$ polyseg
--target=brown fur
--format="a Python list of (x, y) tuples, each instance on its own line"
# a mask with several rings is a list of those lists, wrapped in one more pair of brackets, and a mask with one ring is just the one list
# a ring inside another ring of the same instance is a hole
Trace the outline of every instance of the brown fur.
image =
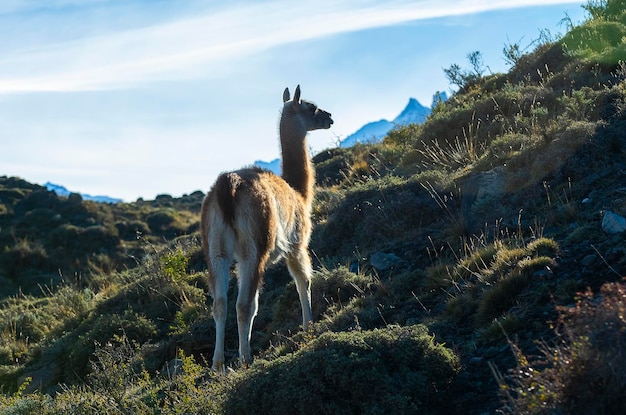
[(258, 168), (244, 169), (220, 175), (204, 200), (201, 215), (201, 231), (203, 251), (207, 262), (209, 287), (213, 301), (213, 312), (216, 323), (216, 345), (212, 366), (221, 371), (224, 367), (223, 344), (229, 270), (233, 261), (237, 262), (239, 283), (237, 309), (240, 345), (240, 357), (245, 364), (251, 361), (249, 342), (252, 323), (257, 310), (258, 294), (266, 266), (286, 257), (289, 271), (296, 282), (302, 307), (303, 319), (303, 328), (307, 328), (311, 319), (310, 304), (310, 284), (311, 262), (308, 252), (308, 246), (312, 227), (310, 217), (314, 180), (314, 169), (309, 157), (305, 138), (308, 131), (320, 128), (329, 128), (332, 123), (329, 113), (320, 110), (313, 104), (300, 100), (299, 85), (292, 101), (286, 89), (283, 97), (284, 105), (280, 125), (280, 133), (283, 161), (283, 178)]

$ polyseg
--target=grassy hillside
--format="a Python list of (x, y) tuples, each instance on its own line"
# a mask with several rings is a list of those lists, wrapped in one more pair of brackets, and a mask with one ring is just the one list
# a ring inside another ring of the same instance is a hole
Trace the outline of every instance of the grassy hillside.
[(158, 196), (154, 201), (139, 200), (128, 204), (105, 204), (86, 201), (78, 194), (72, 194), (68, 197), (59, 197), (53, 192), (15, 177), (0, 177), (0, 299), (16, 294), (19, 289), (22, 293), (40, 295), (42, 286), (55, 286), (62, 282), (81, 280), (95, 273), (104, 273), (136, 266), (138, 258), (142, 256), (147, 243), (159, 245), (178, 236), (191, 233), (197, 229), (198, 217), (203, 195), (200, 191), (178, 199), (165, 195)]
[[(282, 265), (268, 270), (252, 337), (255, 362), (246, 369), (236, 365), (237, 335), (234, 301), (230, 301), (225, 350), (233, 368), (226, 376), (209, 371), (215, 331), (205, 287), (197, 226), (201, 194), (118, 205), (96, 205), (73, 195), (66, 200), (15, 178), (0, 178), (0, 277), (6, 290), (0, 303), (0, 413), (237, 413), (437, 413), (623, 413), (624, 377), (626, 244), (623, 233), (609, 233), (602, 227), (605, 211), (626, 217), (626, 69), (624, 47), (626, 8), (624, 1), (592, 2), (585, 5), (590, 18), (558, 39), (542, 39), (529, 54), (518, 54), (519, 44), (504, 49), (512, 64), (509, 73), (484, 76), (456, 67), (459, 92), (437, 107), (423, 125), (409, 125), (392, 131), (381, 144), (327, 150), (315, 156), (318, 184), (313, 214), (316, 224), (311, 245), (317, 267), (312, 283), (314, 326), (308, 333), (299, 332), (300, 312), (296, 289)], [(233, 280), (228, 298), (235, 299), (236, 285)]]

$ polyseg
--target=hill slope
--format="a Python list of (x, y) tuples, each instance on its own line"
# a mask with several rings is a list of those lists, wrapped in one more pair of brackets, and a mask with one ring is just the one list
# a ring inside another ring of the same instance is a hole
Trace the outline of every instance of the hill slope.
[[(0, 310), (0, 381), (8, 393), (0, 401), (0, 409), (8, 413), (108, 413), (114, 411), (144, 413), (256, 413), (262, 408), (263, 413), (469, 413), (621, 413), (626, 385), (622, 376), (615, 376), (615, 367), (625, 367), (626, 323), (623, 318), (626, 264), (625, 233), (614, 233), (602, 223), (607, 211), (626, 217), (626, 134), (626, 67), (616, 59), (625, 44), (602, 35), (626, 28), (623, 2), (609, 2), (559, 42), (539, 44), (533, 52), (517, 57), (510, 73), (467, 78), (464, 87), (432, 113), (422, 125), (412, 124), (391, 131), (382, 143), (327, 150), (315, 156), (318, 185), (313, 215), (316, 225), (311, 245), (317, 268), (312, 284), (314, 329), (306, 334), (298, 331), (300, 313), (296, 290), (283, 266), (268, 270), (252, 337), (256, 361), (250, 368), (238, 368), (235, 302), (231, 300), (225, 341), (235, 371), (223, 378), (210, 372), (205, 361), (212, 354), (213, 324), (205, 296), (204, 267), (193, 222), (183, 236), (171, 235), (168, 242), (144, 244), (145, 253), (138, 265), (101, 270), (38, 294), (19, 294), (3, 299)], [(2, 196), (4, 246), (11, 250), (10, 227), (30, 246), (38, 237), (48, 253), (50, 232), (28, 233), (34, 218), (53, 231), (71, 198), (42, 207), (37, 189), (16, 179), (5, 179)], [(563, 49), (574, 36), (576, 48)], [(137, 221), (152, 211), (138, 211)], [(234, 280), (228, 297), (237, 293)], [(600, 42), (602, 51), (590, 47)]]
[(178, 199), (165, 195), (160, 195), (153, 201), (139, 200), (133, 203), (103, 204), (84, 199), (80, 194), (71, 193), (65, 197), (59, 196), (55, 191), (12, 177), (0, 177), (0, 299), (20, 292), (28, 294), (42, 294), (42, 286), (51, 285), (55, 286), (64, 280), (70, 281), (88, 276), (92, 273), (106, 272), (136, 266), (138, 256), (143, 255), (145, 243), (160, 245), (164, 238), (170, 239), (194, 231), (197, 227), (199, 210), (204, 195), (199, 191)]

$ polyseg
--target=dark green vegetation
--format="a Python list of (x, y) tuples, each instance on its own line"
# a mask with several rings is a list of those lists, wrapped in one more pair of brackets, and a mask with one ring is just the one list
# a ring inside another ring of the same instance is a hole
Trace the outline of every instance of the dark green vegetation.
[[(470, 54), (473, 70), (451, 67), (448, 74), (461, 88), (448, 102), (438, 105), (424, 125), (411, 125), (392, 131), (382, 144), (328, 150), (315, 156), (319, 184), (313, 213), (316, 225), (311, 248), (318, 266), (312, 284), (314, 327), (309, 333), (297, 331), (301, 316), (295, 287), (281, 265), (268, 271), (252, 338), (256, 361), (249, 369), (236, 367), (237, 339), (234, 301), (230, 302), (226, 349), (235, 371), (221, 377), (208, 370), (213, 342), (213, 323), (205, 295), (202, 260), (196, 231), (201, 194), (118, 205), (92, 204), (74, 195), (65, 200), (18, 179), (0, 179), (0, 273), (4, 290), (0, 306), (0, 413), (340, 413), (541, 413), (552, 414), (623, 413), (624, 379), (626, 242), (623, 233), (609, 234), (602, 230), (602, 210), (626, 216), (626, 70), (624, 1), (588, 2), (589, 20), (558, 39), (542, 39), (529, 54), (519, 54), (520, 45), (511, 45), (503, 51), (513, 65), (507, 74), (483, 75), (478, 54)], [(230, 298), (237, 292), (233, 281)]]
[(191, 233), (197, 229), (199, 211), (204, 195), (199, 191), (177, 200), (167, 195), (158, 196), (154, 201), (139, 200), (135, 203), (114, 205), (84, 201), (79, 194), (71, 194), (68, 198), (58, 197), (54, 192), (14, 177), (0, 177), (0, 298), (16, 294), (18, 289), (27, 294), (41, 294), (41, 286), (57, 285), (61, 281), (81, 280), (94, 273), (103, 273), (136, 266), (139, 257), (143, 256), (146, 243), (158, 244), (182, 235)]

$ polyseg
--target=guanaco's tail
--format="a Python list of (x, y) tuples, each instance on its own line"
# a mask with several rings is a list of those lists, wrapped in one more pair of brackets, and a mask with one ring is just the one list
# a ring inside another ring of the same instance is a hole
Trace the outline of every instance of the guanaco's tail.
[(235, 173), (224, 173), (219, 176), (214, 185), (205, 199), (202, 207), (200, 229), (202, 238), (202, 250), (208, 262), (210, 263), (208, 256), (209, 254), (209, 239), (210, 227), (212, 226), (210, 217), (212, 216), (210, 210), (217, 208), (220, 212), (226, 225), (232, 228), (234, 223), (235, 211), (235, 196), (238, 188), (242, 182), (241, 177)]
[(238, 188), (242, 183), (242, 179), (239, 174), (233, 172), (220, 175), (216, 181), (214, 189), (219, 208), (223, 216), (225, 222), (228, 226), (233, 227), (235, 215), (235, 196)]

